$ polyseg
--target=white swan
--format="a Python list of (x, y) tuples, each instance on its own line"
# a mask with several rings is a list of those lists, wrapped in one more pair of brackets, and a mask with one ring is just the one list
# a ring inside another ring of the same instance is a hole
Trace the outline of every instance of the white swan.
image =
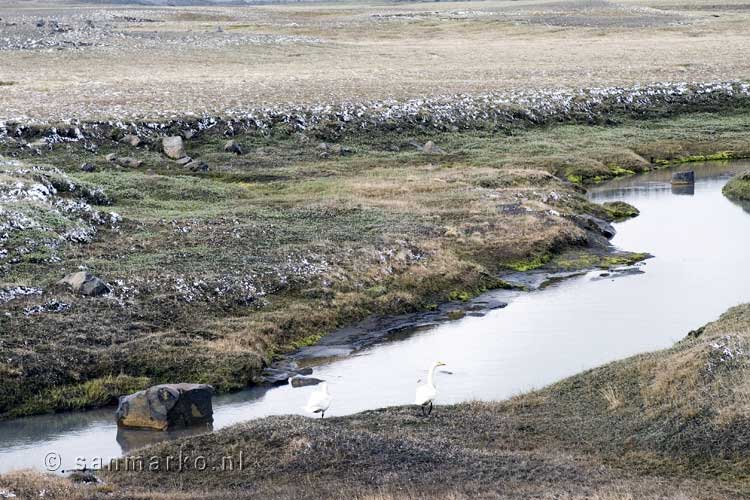
[(322, 382), (310, 395), (305, 411), (312, 413), (320, 413), (322, 419), (330, 406), (332, 398), (328, 391), (328, 387), (327, 382)]
[(423, 415), (427, 416), (432, 412), (433, 402), (438, 392), (434, 383), (434, 373), (436, 369), (441, 366), (445, 366), (446, 364), (440, 361), (435, 361), (432, 365), (429, 371), (427, 383), (426, 384), (418, 385), (416, 389), (416, 393), (415, 404), (420, 405)]

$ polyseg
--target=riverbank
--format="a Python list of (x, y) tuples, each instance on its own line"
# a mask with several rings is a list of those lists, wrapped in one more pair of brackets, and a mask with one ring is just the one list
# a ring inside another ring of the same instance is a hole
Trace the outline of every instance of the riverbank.
[[(2, 266), (3, 298), (0, 326), (8, 334), (2, 342), (4, 382), (0, 407), (5, 417), (99, 406), (112, 402), (118, 395), (158, 382), (190, 381), (210, 383), (225, 392), (259, 382), (261, 370), (282, 353), (316, 343), (325, 334), (368, 318), (425, 311), (451, 300), (465, 301), (487, 289), (506, 286), (504, 273), (536, 269), (567, 271), (600, 266), (606, 268), (644, 258), (646, 254), (612, 254), (600, 225), (590, 223), (590, 216), (614, 221), (622, 212), (588, 202), (579, 185), (694, 158), (745, 156), (750, 149), (747, 113), (703, 112), (642, 121), (622, 116), (620, 123), (608, 125), (563, 124), (517, 129), (508, 134), (482, 130), (347, 133), (330, 143), (303, 133), (239, 132), (234, 138), (245, 154), (223, 151), (227, 138), (222, 129), (208, 129), (185, 139), (187, 154), (208, 165), (208, 171), (191, 171), (164, 157), (154, 136), (143, 135), (138, 146), (102, 137), (32, 147), (8, 140), (2, 145), (4, 179), (9, 186), (26, 185), (6, 205), (14, 214)], [(112, 293), (101, 297), (81, 297), (56, 284), (65, 275), (83, 268), (105, 280)], [(122, 166), (105, 158), (108, 154), (144, 162), (140, 167)], [(55, 189), (39, 201), (32, 186), (39, 181)], [(81, 171), (85, 162), (95, 171)]]
[(727, 183), (723, 191), (725, 195), (730, 199), (737, 202), (746, 204), (750, 203), (750, 172), (745, 172), (737, 175)]
[[(750, 490), (747, 466), (750, 438), (747, 422), (748, 343), (750, 339), (750, 305), (732, 308), (719, 319), (694, 331), (670, 349), (631, 357), (576, 375), (544, 389), (499, 402), (479, 402), (436, 407), (431, 418), (420, 417), (416, 407), (395, 407), (324, 420), (298, 417), (274, 417), (253, 421), (210, 434), (149, 447), (120, 462), (121, 470), (101, 473), (104, 483), (84, 485), (28, 473), (4, 475), (0, 486), (23, 496), (45, 486), (54, 497), (81, 498), (195, 498), (248, 498), (262, 495), (283, 498), (380, 497), (385, 498), (465, 498), (479, 496), (509, 498), (745, 498)], [(206, 457), (205, 472), (186, 466), (180, 473), (165, 470), (167, 456)], [(145, 470), (125, 472), (127, 462), (137, 469), (140, 456)], [(148, 471), (149, 460), (162, 466), (162, 471)], [(234, 469), (229, 472), (226, 457), (234, 457)], [(236, 460), (243, 456), (243, 468)]]

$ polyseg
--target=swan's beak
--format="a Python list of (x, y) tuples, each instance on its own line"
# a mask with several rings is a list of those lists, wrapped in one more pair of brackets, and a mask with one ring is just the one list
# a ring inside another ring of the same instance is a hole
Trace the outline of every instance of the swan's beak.
[(446, 363), (445, 363), (441, 361), (439, 363), (438, 361), (438, 366), (447, 366)]

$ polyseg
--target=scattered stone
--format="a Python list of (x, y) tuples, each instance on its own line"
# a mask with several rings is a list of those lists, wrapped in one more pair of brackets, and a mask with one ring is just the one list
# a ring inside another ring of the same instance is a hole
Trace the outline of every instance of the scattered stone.
[(313, 369), (308, 367), (300, 369), (295, 362), (291, 362), (283, 360), (275, 362), (272, 366), (264, 368), (262, 374), (263, 382), (273, 385), (280, 385), (288, 383), (291, 378), (295, 377), (312, 375)]
[(96, 168), (93, 164), (86, 162), (81, 165), (80, 169), (84, 172), (90, 173), (95, 172)]
[(110, 153), (105, 156), (105, 159), (110, 162), (114, 162), (117, 158), (116, 154), (112, 153)]
[(433, 141), (429, 141), (421, 147), (421, 151), (426, 154), (441, 154), (445, 152), (439, 147), (435, 145)]
[(294, 376), (289, 379), (289, 382), (292, 387), (297, 388), (317, 385), (324, 381), (318, 378), (310, 377)]
[(209, 165), (203, 161), (195, 160), (187, 164), (186, 167), (190, 169), (191, 171), (196, 172), (205, 172), (209, 171)]
[(84, 271), (70, 274), (57, 283), (69, 286), (73, 292), (88, 296), (98, 296), (109, 293), (110, 289), (104, 281)]
[(195, 135), (195, 131), (191, 129), (189, 129), (182, 132), (182, 137), (187, 140), (188, 140), (192, 139)]
[(128, 134), (124, 136), (123, 137), (120, 142), (127, 144), (131, 146), (135, 147), (139, 146), (142, 142), (142, 140), (136, 135)]
[(157, 385), (130, 395), (120, 397), (118, 407), (115, 414), (118, 426), (123, 427), (153, 429), (162, 431), (175, 428), (211, 423), (213, 420), (212, 397), (214, 390), (212, 386), (205, 384), (193, 384), (181, 383)]
[(187, 156), (184, 146), (182, 137), (178, 136), (172, 136), (170, 137), (164, 137), (162, 140), (162, 146), (164, 154), (168, 157), (172, 159), (177, 160), (183, 158)]
[(187, 156), (186, 156), (176, 160), (176, 163), (181, 166), (185, 166), (192, 162), (193, 160), (191, 157)]
[(695, 176), (694, 171), (688, 171), (684, 172), (673, 172), (671, 182), (674, 185), (680, 185), (695, 184)]
[(129, 168), (137, 168), (142, 167), (143, 161), (135, 158), (129, 157), (122, 157), (114, 159), (118, 165)]
[(231, 140), (227, 142), (226, 142), (223, 148), (225, 152), (229, 152), (234, 153), (238, 155), (242, 155), (243, 151), (239, 143), (238, 144), (235, 140)]
[(36, 27), (41, 28), (43, 28), (46, 24), (46, 22), (42, 19), (40, 19), (36, 21)]

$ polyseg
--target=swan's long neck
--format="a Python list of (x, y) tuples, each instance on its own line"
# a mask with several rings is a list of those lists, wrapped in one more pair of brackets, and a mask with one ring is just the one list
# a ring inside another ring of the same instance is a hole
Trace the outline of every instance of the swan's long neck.
[(436, 363), (431, 366), (428, 376), (428, 380), (427, 382), (429, 386), (434, 386), (434, 373), (438, 365)]

